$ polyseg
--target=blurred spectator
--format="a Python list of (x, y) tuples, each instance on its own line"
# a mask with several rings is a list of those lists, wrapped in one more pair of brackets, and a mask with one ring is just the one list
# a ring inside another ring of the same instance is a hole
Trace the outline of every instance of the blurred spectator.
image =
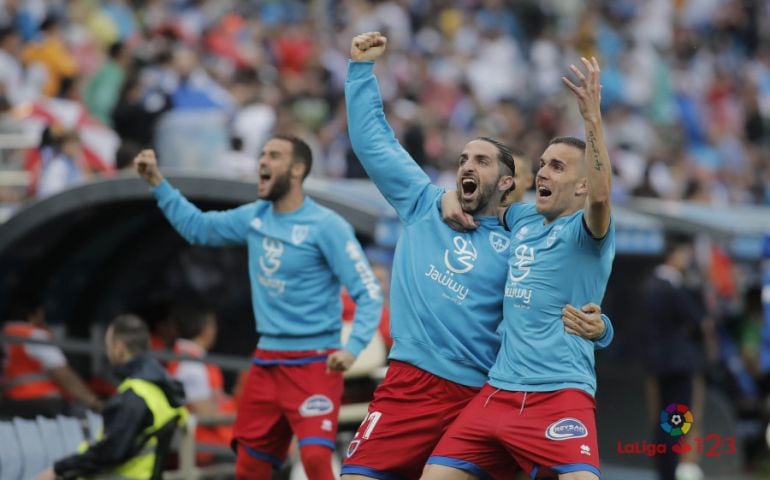
[[(70, 368), (62, 351), (57, 346), (32, 343), (16, 343), (4, 342), (5, 356), (3, 363), (3, 412), (9, 416), (27, 416), (64, 414), (70, 411), (67, 398), (72, 397), (88, 408), (100, 410), (103, 404), (88, 388), (78, 374)], [(43, 306), (38, 302), (30, 301), (26, 303), (21, 302), (17, 304), (17, 320), (8, 321), (3, 328), (3, 335), (45, 341), (53, 341), (53, 336), (47, 327)]]
[[(713, 321), (707, 317), (700, 298), (689, 291), (685, 282), (685, 276), (694, 263), (694, 248), (692, 238), (676, 235), (667, 239), (663, 263), (656, 268), (644, 287), (642, 312), (648, 335), (647, 339), (648, 399), (649, 416), (657, 437), (657, 442), (669, 444), (668, 453), (655, 456), (659, 480), (675, 480), (680, 457), (669, 448), (679, 439), (668, 434), (659, 427), (659, 413), (672, 403), (687, 405), (696, 419), (704, 418), (703, 410), (705, 391), (703, 375), (708, 362), (716, 361), (716, 339)], [(694, 451), (681, 457), (683, 463), (696, 463), (698, 454)], [(697, 431), (691, 431), (692, 436), (698, 436)], [(698, 428), (699, 422), (695, 422), (694, 430)]]
[[(170, 317), (179, 328), (180, 337), (174, 344), (174, 354), (188, 357), (192, 360), (171, 361), (167, 367), (169, 373), (183, 385), (188, 408), (197, 416), (201, 424), (196, 431), (196, 442), (229, 447), (232, 439), (235, 416), (235, 405), (232, 399), (224, 393), (224, 383), (222, 371), (217, 365), (202, 363), (207, 352), (215, 345), (217, 334), (217, 319), (212, 311), (195, 306), (186, 305), (174, 307)], [(198, 455), (198, 461), (207, 461), (213, 457), (209, 455)]]
[(112, 115), (118, 100), (127, 72), (131, 65), (132, 60), (129, 52), (124, 44), (119, 41), (110, 46), (107, 60), (98, 72), (90, 78), (83, 92), (83, 99), (91, 114), (104, 123), (112, 127)]
[(125, 81), (112, 114), (112, 123), (123, 142), (130, 142), (136, 145), (141, 149), (152, 146), (156, 122), (161, 115), (171, 108), (171, 104), (169, 96), (159, 90), (144, 92), (140, 78), (136, 75), (132, 75)]
[(27, 45), (23, 53), (23, 61), (28, 64), (40, 63), (46, 68), (47, 80), (43, 88), (43, 93), (48, 96), (57, 96), (60, 91), (62, 79), (76, 74), (77, 66), (74, 58), (64, 41), (59, 20), (53, 16), (49, 16), (40, 26), (40, 39)]
[(20, 33), (13, 27), (2, 27), (0, 31), (0, 87), (13, 107), (33, 100), (40, 94), (41, 80), (44, 74), (41, 69), (33, 66), (25, 67), (20, 60), (22, 43)]
[(37, 190), (38, 195), (42, 197), (49, 196), (61, 191), (70, 186), (85, 182), (91, 175), (90, 169), (86, 163), (79, 136), (73, 130), (52, 134), (52, 141), (50, 145), (41, 149), (41, 167)]

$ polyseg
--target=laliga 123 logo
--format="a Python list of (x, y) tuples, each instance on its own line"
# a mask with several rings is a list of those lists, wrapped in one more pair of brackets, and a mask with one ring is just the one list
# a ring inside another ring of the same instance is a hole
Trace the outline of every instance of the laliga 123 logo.
[(736, 453), (735, 437), (723, 437), (716, 433), (710, 433), (704, 436), (696, 436), (691, 438), (693, 445), (685, 437), (691, 430), (694, 423), (694, 416), (686, 405), (677, 403), (671, 403), (660, 412), (659, 419), (660, 428), (674, 439), (679, 439), (675, 444), (650, 442), (646, 441), (625, 443), (617, 441), (617, 454), (640, 454), (649, 456), (664, 455), (670, 451), (676, 454), (682, 455), (690, 452), (695, 448), (698, 454), (705, 453), (705, 457), (717, 457)]
[(686, 405), (672, 403), (662, 410), (660, 414), (660, 426), (665, 432), (674, 437), (685, 435), (689, 432), (692, 427), (693, 419), (693, 415)]

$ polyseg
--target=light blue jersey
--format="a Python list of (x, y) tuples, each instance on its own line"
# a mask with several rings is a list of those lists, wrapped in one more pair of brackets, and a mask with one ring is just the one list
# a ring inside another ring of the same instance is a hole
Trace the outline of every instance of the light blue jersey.
[(500, 329), (502, 340), (500, 352), (489, 374), (491, 386), (511, 391), (551, 391), (569, 388), (578, 388), (594, 395), (596, 387), (594, 364), (594, 345), (589, 341), (566, 332), (561, 319), (561, 310), (566, 303), (578, 306), (592, 301), (598, 303), (603, 298), (615, 252), (614, 222), (611, 221), (609, 231), (600, 241), (593, 238), (584, 223), (582, 210), (547, 224), (532, 204), (515, 204), (508, 209), (505, 219), (510, 231), (511, 242), (504, 302), (504, 319)]
[[(461, 233), (450, 229), (442, 220), (440, 206), (443, 190), (431, 184), (429, 178), (398, 142), (386, 120), (372, 62), (351, 62), (345, 87), (349, 134), (354, 151), (370, 177), (396, 211), (404, 227), (395, 251), (391, 288), (391, 333), (394, 343), (389, 358), (406, 362), (440, 377), (466, 386), (481, 387), (495, 359), (500, 343), (497, 328), (502, 320), (503, 294), (507, 268), (509, 240), (508, 234), (495, 217), (476, 217), (481, 226), (470, 233)], [(605, 346), (612, 340), (612, 326), (605, 320), (608, 329), (601, 339)]]
[(444, 190), (431, 184), (429, 178), (397, 141), (385, 118), (372, 62), (350, 62), (345, 90), (349, 133), (354, 151), (368, 174), (397, 213), (404, 227), (395, 251), (391, 287), (391, 332), (394, 343), (389, 358), (406, 362), (440, 377), (464, 385), (478, 387), (483, 386), (498, 349), (499, 339), (496, 330), (502, 318), (502, 293), (505, 279), (508, 239), (507, 233), (495, 217), (478, 217), (481, 224), (475, 231), (467, 233), (456, 232), (447, 226), (441, 218), (440, 203)]
[(299, 209), (286, 213), (274, 212), (272, 202), (262, 200), (225, 211), (201, 212), (165, 180), (152, 190), (164, 214), (175, 229), (190, 243), (210, 246), (247, 245), (253, 307), (260, 336), (258, 346), (263, 349), (293, 351), (339, 348), (341, 325), (341, 282), (357, 304), (352, 332), (344, 348), (357, 356), (369, 342), (379, 322), (382, 304), (381, 291), (350, 225), (337, 214), (306, 197)]

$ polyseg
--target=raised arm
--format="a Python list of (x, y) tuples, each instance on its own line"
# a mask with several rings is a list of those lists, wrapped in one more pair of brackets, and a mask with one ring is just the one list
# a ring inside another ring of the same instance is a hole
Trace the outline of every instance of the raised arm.
[(348, 67), (348, 74), (345, 86), (345, 94), (349, 135), (353, 150), (369, 176), (405, 223), (431, 205), (430, 198), (427, 194), (430, 188), (430, 179), (409, 154), (399, 143), (385, 117), (382, 100), (376, 78), (373, 71), (375, 61), (385, 51), (387, 39), (375, 31), (354, 37), (351, 47), (351, 60)]
[(571, 65), (570, 69), (578, 79), (578, 86), (565, 77), (562, 77), (563, 82), (577, 97), (579, 108), (584, 121), (586, 142), (587, 194), (584, 216), (585, 222), (592, 235), (596, 238), (603, 238), (609, 229), (610, 219), (611, 165), (604, 139), (600, 106), (601, 99), (600, 69), (596, 59), (592, 57), (591, 62), (585, 58), (580, 58), (587, 71), (587, 78), (577, 66)]
[(220, 211), (203, 212), (190, 202), (164, 178), (158, 167), (154, 151), (150, 150), (143, 150), (134, 160), (135, 167), (140, 176), (152, 187), (152, 192), (156, 197), (160, 208), (173, 227), (190, 243), (216, 246), (242, 244), (246, 242), (246, 237), (254, 212), (254, 204), (247, 204), (235, 209)]

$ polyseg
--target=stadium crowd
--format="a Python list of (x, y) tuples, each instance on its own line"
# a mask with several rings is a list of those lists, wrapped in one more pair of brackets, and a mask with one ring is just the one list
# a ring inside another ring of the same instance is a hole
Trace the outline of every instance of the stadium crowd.
[[(275, 1), (78, 1), (5, 0), (0, 7), (0, 86), (3, 108), (2, 130), (31, 130), (41, 146), (34, 153), (3, 150), (3, 168), (26, 168), (33, 175), (25, 194), (48, 194), (102, 172), (125, 166), (139, 149), (155, 144), (167, 166), (216, 170), (238, 175), (253, 172), (258, 147), (274, 132), (292, 132), (309, 140), (319, 162), (313, 174), (329, 177), (365, 176), (350, 147), (345, 124), (343, 89), (348, 42), (355, 32), (381, 30), (391, 38), (390, 53), (378, 68), (387, 109), (400, 140), (435, 181), (452, 183), (455, 160), (451, 153), (476, 133), (500, 137), (535, 157), (553, 135), (579, 133), (579, 118), (569, 110), (559, 77), (566, 60), (596, 54), (602, 62), (607, 139), (614, 165), (616, 201), (632, 194), (712, 203), (770, 204), (770, 160), (766, 149), (770, 136), (770, 9), (765, 2), (746, 0), (507, 1), (503, 0)], [(4, 190), (4, 200), (20, 200), (18, 191)]]

